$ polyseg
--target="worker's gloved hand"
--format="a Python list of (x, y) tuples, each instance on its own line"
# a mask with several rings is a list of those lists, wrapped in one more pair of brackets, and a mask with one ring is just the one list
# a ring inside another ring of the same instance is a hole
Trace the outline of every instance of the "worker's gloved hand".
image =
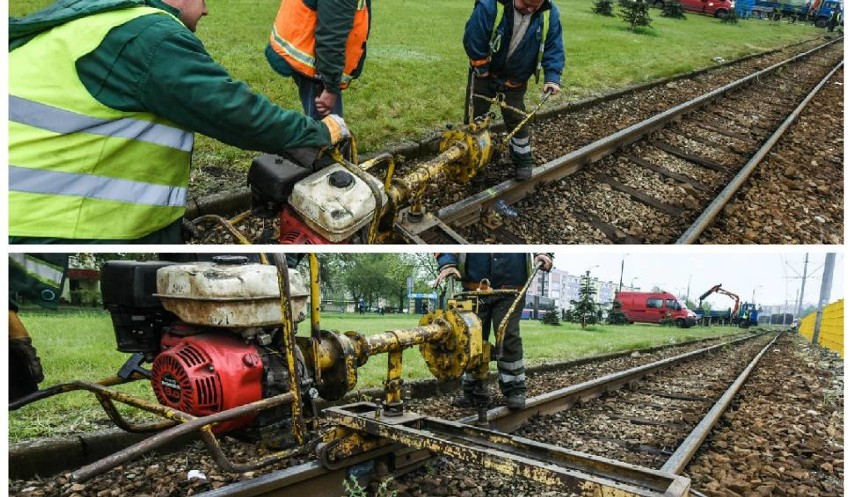
[(552, 268), (552, 258), (547, 254), (536, 254), (533, 260), (533, 265), (538, 267), (545, 272), (549, 272)]
[(31, 376), (36, 383), (41, 383), (44, 379), (44, 375), (40, 360), (30, 338), (26, 337), (23, 338), (9, 338), (9, 352), (10, 356), (14, 355), (20, 358), (29, 370)]
[(545, 94), (549, 93), (553, 96), (558, 95), (561, 91), (561, 86), (555, 83), (550, 82), (544, 84), (542, 91)]
[(433, 283), (433, 286), (436, 287), (440, 286), (448, 277), (452, 276), (458, 280), (460, 280), (461, 276), (456, 266), (452, 265), (446, 265), (439, 269), (439, 273), (436, 279)]
[(328, 128), (332, 145), (336, 145), (342, 141), (351, 137), (351, 133), (342, 117), (334, 114), (331, 114), (323, 118), (321, 122)]

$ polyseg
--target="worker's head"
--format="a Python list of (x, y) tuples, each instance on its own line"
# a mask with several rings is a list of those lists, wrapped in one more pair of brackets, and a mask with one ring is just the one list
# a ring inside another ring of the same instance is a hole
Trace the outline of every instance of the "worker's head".
[(545, 0), (514, 0), (514, 5), (515, 9), (525, 15), (533, 13), (541, 7)]
[(180, 11), (180, 19), (187, 28), (194, 32), (196, 31), (197, 24), (201, 17), (205, 16), (208, 13), (206, 4), (206, 0), (164, 0), (164, 2)]

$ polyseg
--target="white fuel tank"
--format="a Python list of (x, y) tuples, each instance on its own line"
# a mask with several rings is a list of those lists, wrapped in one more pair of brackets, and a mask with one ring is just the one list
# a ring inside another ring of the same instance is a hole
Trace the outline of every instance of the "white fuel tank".
[[(282, 324), (280, 297), (276, 267), (272, 265), (252, 264), (221, 264), (213, 262), (199, 262), (188, 264), (179, 264), (163, 267), (157, 271), (157, 295), (164, 307), (185, 322), (198, 325), (233, 328), (276, 326)], [(289, 269), (292, 317), (297, 324), (307, 316), (308, 287), (295, 269)]]
[[(300, 214), (302, 219), (313, 229), (330, 241), (337, 242), (346, 240), (371, 221), (376, 208), (375, 198), (369, 186), (362, 180), (348, 171), (342, 165), (336, 164), (319, 171), (303, 179), (296, 184), (288, 200), (291, 206)], [(382, 183), (370, 175), (370, 180), (381, 192), (381, 203), (383, 207), (387, 200)]]

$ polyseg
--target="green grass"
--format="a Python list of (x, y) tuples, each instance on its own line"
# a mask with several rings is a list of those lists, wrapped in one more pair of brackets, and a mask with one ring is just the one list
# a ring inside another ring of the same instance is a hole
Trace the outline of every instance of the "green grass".
[[(45, 379), (41, 388), (72, 380), (96, 380), (114, 375), (129, 355), (115, 351), (115, 339), (109, 315), (103, 311), (50, 313), (23, 311), (21, 317), (31, 334), (45, 370)], [(686, 330), (649, 325), (615, 326), (596, 326), (583, 331), (576, 325), (566, 323), (557, 327), (544, 325), (537, 321), (523, 321), (521, 327), (528, 364), (564, 361), (593, 355), (733, 333), (738, 331), (730, 327), (696, 327)], [(32, 404), (9, 414), (10, 441), (14, 442), (30, 438), (92, 430), (111, 426), (93, 395), (86, 392), (70, 392)], [(350, 314), (326, 313), (322, 315), (322, 328), (341, 332), (351, 330), (368, 335), (417, 326), (420, 316), (397, 314), (383, 316)], [(358, 388), (376, 387), (382, 385), (386, 372), (386, 355), (371, 358), (359, 371)], [(404, 352), (404, 377), (409, 380), (432, 378), (416, 347)], [(149, 384), (143, 380), (119, 387), (121, 391), (155, 402)], [(300, 336), (309, 333), (309, 322), (300, 324)], [(120, 405), (121, 411), (126, 414), (137, 412)]]
[[(461, 119), (467, 62), (461, 43), (462, 32), (474, 2), (447, 0), (416, 2), (409, 0), (382, 0), (373, 3), (374, 16), (364, 73), (344, 94), (347, 121), (358, 138), (360, 152), (380, 151), (405, 140), (419, 139)], [(564, 93), (547, 104), (555, 105), (629, 85), (690, 71), (713, 64), (713, 57), (729, 59), (774, 48), (819, 35), (822, 31), (811, 26), (744, 19), (738, 25), (727, 25), (712, 17), (688, 14), (686, 21), (662, 18), (658, 9), (651, 9), (652, 27), (632, 34), (620, 18), (592, 14), (592, 0), (559, 0), (566, 52), (566, 68), (563, 77)], [(252, 87), (284, 107), (301, 110), (293, 82), (277, 75), (267, 64), (263, 52), (278, 5), (278, 0), (209, 0), (209, 16), (200, 22), (198, 34), (214, 58), (229, 70), (234, 77), (248, 82)], [(205, 137), (198, 137), (194, 159), (196, 165), (234, 166), (246, 170), (256, 153), (238, 150)], [(17, 17), (49, 4), (49, 0), (11, 0), (9, 14)], [(528, 100), (538, 100), (538, 91), (529, 91)]]

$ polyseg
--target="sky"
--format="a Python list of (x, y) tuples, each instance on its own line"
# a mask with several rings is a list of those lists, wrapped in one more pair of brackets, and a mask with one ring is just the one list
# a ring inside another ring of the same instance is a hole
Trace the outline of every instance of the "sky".
[[(772, 247), (761, 247), (756, 250), (746, 250), (742, 247), (721, 250), (717, 248), (709, 249), (653, 246), (648, 247), (632, 247), (629, 252), (616, 251), (603, 247), (561, 247), (555, 254), (554, 267), (574, 274), (582, 274), (589, 269), (592, 277), (618, 284), (623, 260), (623, 284), (638, 287), (643, 291), (649, 291), (655, 286), (680, 296), (689, 296), (693, 301), (716, 284), (722, 284), (722, 288), (738, 295), (742, 301), (752, 301), (752, 294), (759, 305), (785, 305), (785, 300), (792, 306), (801, 287), (806, 252), (808, 254), (807, 277), (805, 284), (804, 301), (816, 304), (819, 298), (826, 252), (831, 249), (821, 248), (789, 250)], [(842, 252), (835, 257), (832, 288), (829, 303), (844, 297), (844, 260)], [(716, 292), (706, 299), (715, 308), (729, 307), (732, 299)]]

